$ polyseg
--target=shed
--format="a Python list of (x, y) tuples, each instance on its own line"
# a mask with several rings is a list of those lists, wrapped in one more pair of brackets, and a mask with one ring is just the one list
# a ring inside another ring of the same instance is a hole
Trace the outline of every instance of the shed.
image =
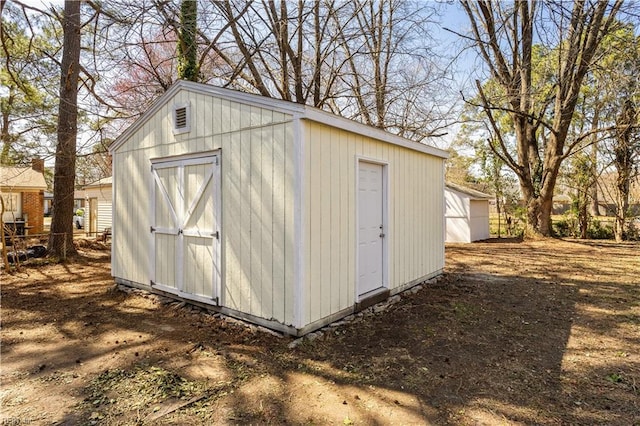
[(44, 215), (44, 191), (48, 188), (44, 176), (44, 160), (34, 159), (31, 167), (0, 166), (0, 193), (4, 201), (5, 209), (2, 220), (8, 224), (20, 222), (22, 227), (26, 227), (32, 233), (43, 233)]
[(448, 153), (431, 146), (414, 142), (307, 106), (192, 82), (179, 81), (155, 102), (145, 114), (115, 140), (110, 149), (113, 159), (113, 215), (112, 274), (117, 282), (168, 295), (292, 335), (302, 335), (442, 273), (444, 265), (444, 161)]
[(98, 234), (103, 232), (108, 228), (112, 228), (112, 177), (111, 176), (99, 180), (83, 187), (86, 199), (85, 222), (84, 228), (87, 233), (94, 234)]
[(494, 197), (473, 189), (464, 187), (453, 183), (446, 183), (445, 191), (446, 217), (446, 242), (460, 242), (467, 243), (489, 238), (489, 201)]

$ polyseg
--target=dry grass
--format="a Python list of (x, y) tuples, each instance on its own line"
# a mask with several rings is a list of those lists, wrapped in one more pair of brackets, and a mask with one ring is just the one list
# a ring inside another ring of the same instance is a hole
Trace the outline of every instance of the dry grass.
[(153, 298), (113, 291), (107, 252), (88, 249), (73, 263), (32, 267), (19, 274), (2, 277), (2, 411), (0, 418), (5, 423), (61, 424), (333, 424), (640, 424), (640, 244), (549, 240), (523, 242), (495, 241), (447, 247), (447, 273), (443, 279), (373, 317), (332, 330), (319, 340), (288, 350), (289, 338), (279, 338), (193, 310), (162, 305)]

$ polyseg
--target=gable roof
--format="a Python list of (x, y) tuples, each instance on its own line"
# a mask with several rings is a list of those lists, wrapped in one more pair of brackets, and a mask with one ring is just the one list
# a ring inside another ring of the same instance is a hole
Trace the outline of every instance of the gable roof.
[(108, 186), (112, 185), (112, 176), (108, 176), (110, 177), (106, 177), (94, 182), (83, 186), (83, 189), (96, 188), (102, 187), (104, 186)]
[(453, 183), (447, 182), (445, 185), (446, 189), (449, 189), (463, 194), (469, 197), (473, 200), (489, 200), (495, 198), (491, 195), (469, 188)]
[(14, 191), (18, 192), (23, 191), (34, 191), (45, 190), (47, 186), (43, 173), (36, 171), (29, 167), (10, 167), (2, 166), (0, 169), (0, 187), (6, 191)]
[(152, 104), (150, 108), (129, 127), (115, 139), (109, 148), (109, 152), (113, 154), (119, 147), (151, 118), (166, 102), (180, 91), (185, 90), (205, 95), (213, 96), (241, 103), (257, 106), (293, 116), (296, 119), (304, 119), (343, 129), (360, 135), (445, 159), (449, 157), (448, 152), (427, 144), (416, 142), (352, 120), (332, 114), (317, 108), (283, 100), (238, 91), (190, 81), (180, 80), (174, 84)]

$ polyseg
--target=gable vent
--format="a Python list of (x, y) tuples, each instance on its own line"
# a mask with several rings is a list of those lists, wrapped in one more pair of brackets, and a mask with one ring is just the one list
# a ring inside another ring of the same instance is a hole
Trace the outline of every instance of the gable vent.
[(190, 108), (188, 103), (184, 104), (174, 105), (173, 110), (173, 133), (178, 134), (185, 133), (190, 131)]

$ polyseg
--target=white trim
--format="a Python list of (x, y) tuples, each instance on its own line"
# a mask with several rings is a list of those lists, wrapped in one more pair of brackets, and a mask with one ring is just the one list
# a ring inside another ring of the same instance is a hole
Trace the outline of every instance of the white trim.
[(305, 107), (306, 114), (304, 118), (364, 136), (370, 138), (385, 142), (427, 154), (442, 158), (449, 158), (448, 152), (426, 144), (413, 141), (371, 126), (367, 125), (311, 107)]
[(182, 221), (181, 228), (185, 229), (188, 222), (194, 212), (195, 208), (204, 192), (211, 179), (213, 175), (213, 167), (215, 167), (215, 163), (216, 162), (212, 161), (212, 169), (209, 170), (195, 196), (188, 208), (186, 210), (186, 214)]
[(114, 141), (109, 147), (109, 151), (112, 155), (121, 146), (155, 114), (173, 97), (182, 90), (186, 90), (200, 94), (219, 97), (225, 99), (242, 103), (259, 106), (268, 109), (290, 115), (304, 113), (304, 106), (292, 102), (246, 93), (205, 84), (180, 80), (175, 83), (162, 95), (130, 126), (123, 131)]
[[(112, 225), (111, 234), (112, 242), (110, 250), (111, 258), (110, 256), (111, 262), (111, 276), (115, 278), (114, 271), (114, 263), (116, 258), (115, 254), (115, 250), (116, 244), (114, 244), (114, 239), (116, 236), (116, 232), (120, 231), (116, 228), (118, 221), (113, 219), (116, 219), (117, 217), (115, 213), (116, 205), (116, 185), (115, 180), (111, 186), (111, 209)], [(115, 165), (116, 163), (115, 158), (112, 158), (111, 165), (111, 170), (112, 178), (115, 174)], [(122, 265), (118, 265), (118, 269), (122, 268)]]
[(222, 291), (223, 270), (224, 266), (222, 259), (223, 244), (222, 243), (222, 220), (221, 216), (222, 212), (221, 194), (222, 190), (221, 179), (221, 164), (222, 160), (220, 150), (217, 155), (212, 158), (213, 173), (212, 178), (214, 180), (212, 184), (214, 208), (214, 231), (217, 232), (217, 240), (214, 236), (213, 253), (213, 277), (214, 281), (213, 286), (218, 303), (218, 305), (222, 305), (223, 296)]
[[(354, 223), (355, 231), (354, 246), (355, 254), (354, 297), (356, 303), (360, 302), (362, 297), (368, 293), (360, 295), (358, 286), (359, 280), (359, 257), (360, 253), (359, 248), (359, 203), (358, 199), (360, 163), (368, 163), (382, 166), (382, 222), (384, 236), (382, 239), (382, 288), (389, 289), (389, 192), (389, 186), (388, 181), (389, 173), (388, 169), (391, 164), (387, 161), (365, 156), (355, 155), (355, 177), (354, 181), (355, 191), (355, 219)], [(375, 289), (372, 291), (377, 291), (380, 289)]]
[(179, 230), (177, 237), (177, 251), (176, 255), (177, 261), (176, 260), (177, 266), (175, 270), (176, 275), (175, 280), (176, 287), (181, 294), (184, 290), (184, 248), (185, 250), (184, 237), (180, 226), (182, 223), (187, 201), (186, 198), (184, 180), (185, 164), (181, 164), (176, 167), (178, 174), (178, 187), (182, 194), (182, 205), (180, 211), (180, 216), (177, 217), (176, 226)]
[[(157, 282), (155, 275), (156, 241), (155, 235), (151, 237), (150, 252), (152, 257), (151, 266), (152, 271), (150, 275), (153, 287), (176, 294), (187, 299), (204, 301), (208, 303), (212, 300), (216, 300), (220, 304), (221, 294), (221, 236), (220, 216), (221, 212), (220, 195), (221, 190), (220, 171), (220, 149), (213, 152), (192, 154), (179, 156), (151, 159), (151, 173), (153, 177), (151, 181), (151, 226), (155, 225), (156, 198), (158, 187), (163, 195), (163, 199), (170, 207), (174, 222), (174, 229), (168, 228), (155, 228), (155, 233), (169, 234), (176, 235), (176, 262), (174, 282), (175, 289)], [(200, 237), (210, 239), (213, 252), (212, 279), (212, 294), (210, 298), (184, 292), (184, 251), (185, 243), (184, 238), (189, 236)], [(157, 169), (176, 168), (179, 188), (184, 188), (185, 174), (185, 167), (192, 165), (204, 165), (209, 164), (212, 168), (206, 174), (191, 203), (183, 194), (179, 217), (170, 201), (169, 197), (156, 172)], [(214, 206), (214, 217), (212, 234), (208, 235), (183, 229), (188, 221), (196, 204), (205, 192), (207, 185), (213, 180), (211, 187)], [(218, 238), (214, 235), (218, 232)]]
[[(159, 188), (162, 195), (164, 199), (167, 203), (170, 209), (171, 214), (176, 228), (180, 224), (179, 219), (172, 203), (170, 199), (166, 189), (162, 183), (156, 171), (159, 168), (164, 168), (177, 167), (177, 165), (168, 166), (160, 167), (155, 167), (152, 163), (151, 170), (153, 179), (156, 183), (155, 187)], [(152, 219), (155, 220), (155, 215)], [(153, 199), (154, 203), (155, 203), (155, 198)]]
[(413, 141), (364, 124), (335, 115), (316, 108), (302, 105), (287, 101), (217, 87), (210, 85), (185, 81), (180, 80), (170, 87), (168, 91), (158, 98), (148, 110), (129, 127), (119, 135), (109, 148), (111, 155), (118, 149), (141, 127), (156, 113), (161, 109), (164, 104), (181, 90), (189, 91), (200, 94), (217, 97), (245, 104), (252, 105), (294, 116), (298, 119), (307, 119), (381, 141), (430, 155), (442, 158), (449, 158), (448, 152), (426, 144)]
[(293, 304), (294, 308), (293, 317), (293, 324), (296, 328), (300, 328), (304, 325), (305, 303), (305, 271), (304, 267), (305, 263), (306, 243), (304, 236), (304, 232), (306, 225), (306, 210), (303, 213), (305, 172), (304, 167), (305, 142), (303, 124), (299, 116), (294, 116), (293, 125), (293, 161), (295, 173), (294, 184), (294, 249), (295, 253), (294, 268), (294, 285)]
[[(153, 164), (150, 167), (151, 180), (149, 178), (150, 208), (150, 214), (149, 221), (150, 227), (149, 232), (150, 234), (149, 243), (150, 263), (149, 261), (150, 271), (149, 278), (150, 282), (149, 285), (153, 287), (152, 283), (157, 282), (156, 271), (156, 239), (155, 234), (150, 228), (155, 224), (156, 212), (156, 190), (157, 184), (155, 180), (155, 174)], [(112, 239), (114, 233), (112, 229)], [(116, 181), (114, 179), (114, 187)]]
[(190, 160), (194, 160), (185, 164), (202, 164), (202, 159), (208, 157), (214, 157), (220, 155), (220, 149), (210, 151), (194, 152), (190, 153), (172, 156), (150, 158), (149, 161), (158, 168), (165, 167), (172, 167), (171, 163), (175, 163), (175, 164)]

